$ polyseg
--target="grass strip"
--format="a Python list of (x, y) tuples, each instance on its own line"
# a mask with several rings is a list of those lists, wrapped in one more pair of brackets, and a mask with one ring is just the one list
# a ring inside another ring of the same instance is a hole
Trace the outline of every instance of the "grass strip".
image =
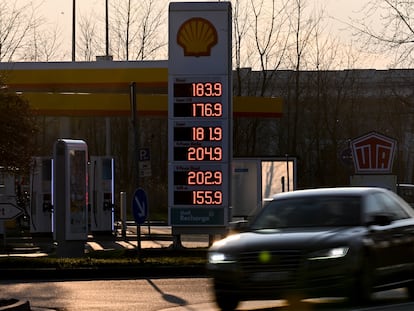
[(18, 269), (43, 268), (66, 269), (89, 268), (118, 268), (150, 266), (201, 266), (206, 264), (206, 249), (177, 250), (169, 249), (164, 250), (156, 249), (145, 249), (139, 253), (135, 250), (113, 250), (95, 251), (87, 253), (84, 257), (78, 258), (58, 258), (52, 254), (45, 257), (31, 257), (9, 256), (0, 258), (0, 269), (5, 269), (9, 268)]

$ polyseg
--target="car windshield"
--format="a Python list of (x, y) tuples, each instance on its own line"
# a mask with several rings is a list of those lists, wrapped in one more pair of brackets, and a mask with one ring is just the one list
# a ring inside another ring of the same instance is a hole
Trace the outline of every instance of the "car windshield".
[(361, 224), (361, 197), (342, 196), (314, 197), (309, 197), (290, 199), (278, 199), (271, 201), (266, 205), (252, 222), (251, 227), (253, 230), (266, 229), (274, 229), (296, 227), (346, 226), (357, 226)]

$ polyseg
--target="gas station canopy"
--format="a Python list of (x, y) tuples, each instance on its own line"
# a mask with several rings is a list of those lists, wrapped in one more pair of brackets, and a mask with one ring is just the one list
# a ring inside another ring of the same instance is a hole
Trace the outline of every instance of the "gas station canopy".
[[(95, 62), (42, 62), (0, 63), (0, 74), (2, 82), (11, 90), (23, 95), (39, 115), (60, 116), (78, 116), (99, 115), (103, 116), (124, 115), (129, 115), (131, 111), (130, 102), (130, 84), (136, 82), (136, 97), (138, 114), (151, 116), (167, 115), (168, 103), (168, 61), (97, 61)], [(282, 98), (275, 98), (234, 96), (233, 111), (235, 116), (264, 117), (280, 117), (282, 113)]]

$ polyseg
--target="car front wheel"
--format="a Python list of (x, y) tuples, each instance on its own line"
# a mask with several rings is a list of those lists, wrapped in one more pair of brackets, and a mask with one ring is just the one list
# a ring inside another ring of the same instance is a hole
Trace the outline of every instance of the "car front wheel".
[(353, 305), (366, 305), (370, 303), (373, 290), (373, 270), (368, 260), (365, 260), (359, 271), (355, 277), (355, 280), (351, 286), (350, 291), (349, 299)]
[(219, 285), (215, 284), (214, 289), (216, 303), (221, 310), (224, 311), (232, 311), (236, 310), (240, 300), (235, 294), (226, 292), (226, 291), (221, 290)]

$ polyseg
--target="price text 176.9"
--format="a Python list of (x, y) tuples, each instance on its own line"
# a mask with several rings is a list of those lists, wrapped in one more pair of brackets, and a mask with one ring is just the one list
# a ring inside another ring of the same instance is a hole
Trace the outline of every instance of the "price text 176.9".
[(223, 115), (223, 110), (222, 103), (220, 102), (213, 103), (205, 102), (207, 103), (200, 102), (196, 102), (198, 103), (192, 103), (192, 116), (195, 117), (222, 117)]

